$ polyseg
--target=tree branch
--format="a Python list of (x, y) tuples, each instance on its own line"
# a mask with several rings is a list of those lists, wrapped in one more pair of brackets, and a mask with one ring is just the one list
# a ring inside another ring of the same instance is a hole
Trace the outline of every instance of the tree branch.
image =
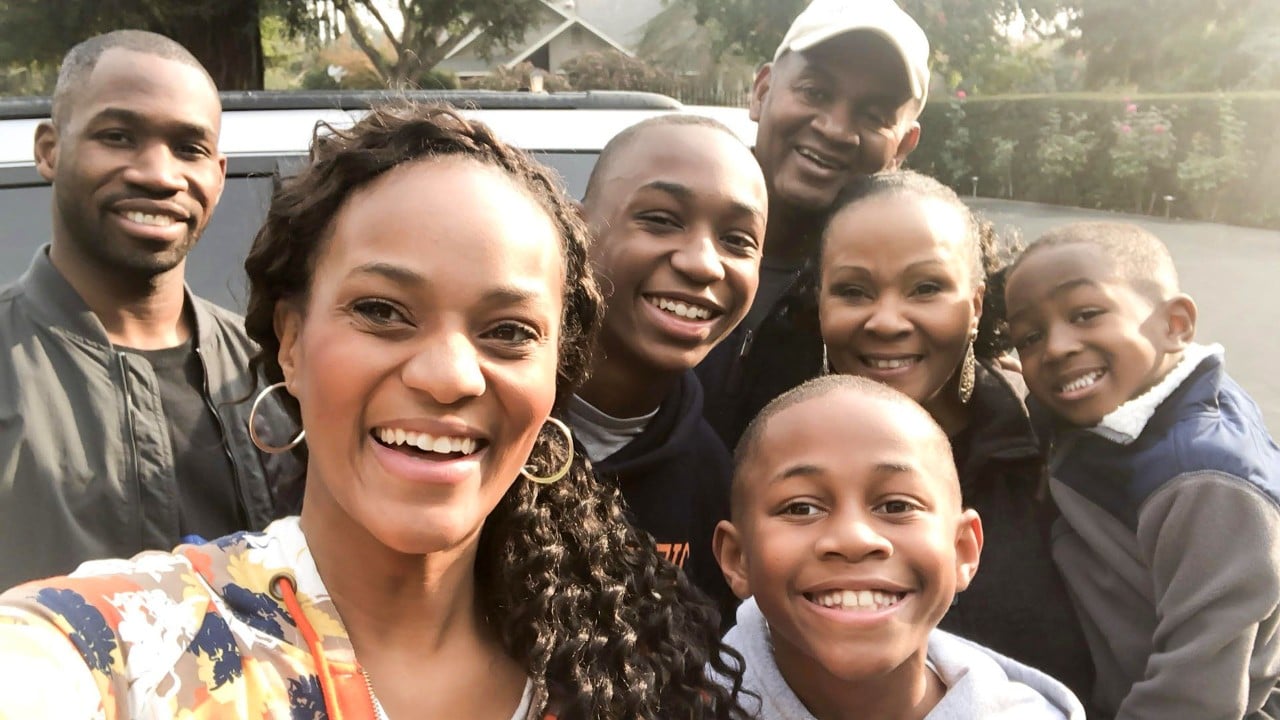
[(398, 57), (404, 55), (404, 44), (392, 31), (389, 25), (382, 14), (371, 0), (357, 0), (374, 18), (378, 23), (382, 31), (392, 45), (395, 49)]
[(367, 56), (380, 78), (387, 82), (391, 77), (391, 70), (382, 56), (365, 32), (348, 0), (334, 0), (335, 7), (341, 12), (346, 20), (347, 30), (351, 35), (354, 41)]

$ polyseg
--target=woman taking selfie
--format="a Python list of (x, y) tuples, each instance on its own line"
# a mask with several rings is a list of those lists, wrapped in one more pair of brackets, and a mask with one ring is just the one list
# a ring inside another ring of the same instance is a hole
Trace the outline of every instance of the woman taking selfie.
[(586, 231), (546, 170), (450, 110), (397, 105), (375, 109), (351, 129), (317, 132), (308, 166), (278, 190), (246, 263), (251, 288), (245, 326), (263, 349), (258, 361), (274, 392), (296, 401), (296, 427), (251, 427), (261, 447), (306, 454), (304, 511), (259, 533), (228, 536), (212, 543), (82, 566), (74, 575), (20, 586), (0, 597), (0, 717), (495, 718), (731, 717), (732, 699), (704, 677), (704, 664), (720, 656), (712, 610), (624, 521), (616, 491), (596, 485), (552, 410), (583, 378), (602, 302), (586, 268)]

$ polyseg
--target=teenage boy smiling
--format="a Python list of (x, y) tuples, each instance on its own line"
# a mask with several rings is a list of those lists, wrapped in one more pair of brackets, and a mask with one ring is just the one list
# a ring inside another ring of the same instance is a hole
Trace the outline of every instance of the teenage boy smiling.
[(731, 447), (754, 415), (773, 397), (821, 372), (822, 347), (807, 265), (813, 262), (825, 218), (839, 191), (854, 177), (898, 167), (920, 140), (919, 113), (924, 107), (929, 81), (929, 43), (920, 27), (891, 0), (815, 0), (795, 19), (774, 56), (756, 75), (749, 115), (759, 124), (755, 153), (766, 180), (769, 196), (769, 217), (757, 296), (741, 326), (697, 370), (707, 390), (706, 416)]
[(722, 125), (703, 118), (669, 115), (645, 121), (623, 132), (605, 147), (584, 195), (584, 212), (593, 236), (591, 263), (608, 301), (590, 378), (567, 406), (567, 421), (601, 477), (616, 479), (636, 525), (651, 534), (667, 557), (682, 568), (694, 583), (727, 606), (733, 600), (710, 552), (713, 527), (728, 515), (728, 490), (731, 470), (728, 452), (702, 417), (702, 390), (691, 369), (741, 321), (755, 294), (766, 222), (767, 195), (761, 172), (747, 147)]
[(725, 641), (745, 658), (743, 686), (748, 715), (758, 720), (841, 720), (848, 718), (911, 720), (1084, 720), (1084, 709), (1061, 683), (986, 648), (936, 629), (956, 593), (967, 588), (977, 570), (985, 537), (976, 511), (963, 508), (950, 442), (929, 414), (904, 394), (867, 378), (830, 374), (793, 389), (769, 404), (749, 427), (735, 453), (732, 520), (719, 524), (714, 549), (730, 585), (744, 602)]

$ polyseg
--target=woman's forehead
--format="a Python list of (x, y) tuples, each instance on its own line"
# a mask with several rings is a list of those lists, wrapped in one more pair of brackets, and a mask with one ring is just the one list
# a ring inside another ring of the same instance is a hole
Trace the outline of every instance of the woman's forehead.
[(344, 273), (373, 264), (400, 266), (403, 277), (416, 276), (447, 284), (465, 280), (482, 284), (541, 286), (559, 297), (564, 281), (560, 231), (543, 206), (501, 169), (467, 159), (444, 158), (418, 161), (395, 168), (349, 196), (333, 220), (325, 252), (316, 270)]

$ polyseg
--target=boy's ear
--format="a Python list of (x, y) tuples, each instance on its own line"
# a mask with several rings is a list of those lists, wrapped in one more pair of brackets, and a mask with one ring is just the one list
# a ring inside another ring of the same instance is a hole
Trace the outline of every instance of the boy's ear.
[(743, 552), (738, 528), (729, 520), (721, 520), (715, 528), (713, 538), (713, 552), (729, 586), (737, 598), (744, 600), (751, 596), (747, 575), (746, 559)]
[(759, 122), (762, 112), (762, 105), (771, 87), (773, 63), (764, 63), (757, 72), (754, 81), (749, 106), (749, 116), (752, 121)]
[(1192, 298), (1185, 294), (1179, 294), (1164, 302), (1165, 337), (1168, 343), (1167, 352), (1179, 352), (1194, 340), (1197, 315), (1197, 308)]
[(965, 509), (958, 518), (956, 545), (956, 592), (966, 590), (977, 571), (984, 539), (981, 519), (974, 509)]
[(277, 360), (282, 370), (287, 389), (296, 396), (293, 385), (297, 363), (297, 354), (299, 353), (298, 338), (302, 322), (301, 313), (293, 302), (282, 300), (277, 302), (273, 316), (273, 326), (279, 341)]

